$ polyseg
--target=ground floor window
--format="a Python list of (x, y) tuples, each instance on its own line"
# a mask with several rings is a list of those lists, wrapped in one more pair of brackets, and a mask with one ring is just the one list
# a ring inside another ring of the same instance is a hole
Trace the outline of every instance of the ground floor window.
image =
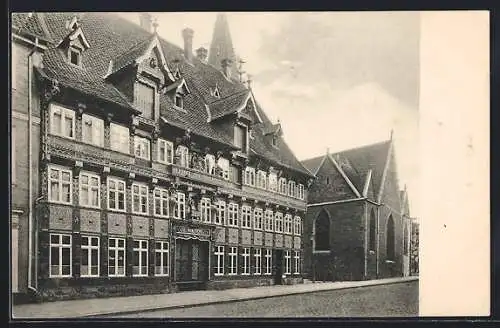
[(270, 275), (272, 270), (272, 250), (270, 249), (266, 249), (265, 252), (265, 273), (266, 275)]
[(242, 251), (241, 255), (242, 259), (242, 270), (241, 274), (244, 275), (249, 275), (250, 273), (250, 248), (243, 248)]
[(89, 236), (82, 236), (81, 243), (81, 264), (80, 275), (83, 277), (98, 277), (99, 275), (100, 252), (100, 248), (99, 237)]
[(299, 274), (300, 272), (300, 252), (298, 251), (294, 251), (294, 263), (295, 261), (294, 270), (295, 268), (294, 272), (295, 274)]
[(256, 248), (255, 250), (254, 248), (255, 267), (254, 274), (259, 275), (261, 274), (261, 250), (260, 248)]
[(155, 275), (160, 276), (168, 276), (169, 274), (169, 243), (165, 241), (159, 241), (155, 242)]
[(215, 253), (214, 253), (216, 258), (215, 267), (215, 275), (223, 275), (224, 273), (224, 246), (216, 246)]
[(133, 272), (133, 276), (148, 276), (148, 240), (134, 240), (133, 255), (134, 253)]
[(108, 257), (108, 276), (112, 277), (121, 276), (125, 276), (125, 260), (126, 262), (125, 254), (125, 239), (121, 238), (109, 238)]
[(237, 247), (230, 247), (229, 254), (229, 275), (236, 275), (237, 273)]
[(50, 234), (50, 277), (70, 277), (72, 274), (72, 236), (64, 234)]
[(291, 272), (291, 251), (287, 250), (286, 252), (285, 250), (285, 274), (290, 274)]

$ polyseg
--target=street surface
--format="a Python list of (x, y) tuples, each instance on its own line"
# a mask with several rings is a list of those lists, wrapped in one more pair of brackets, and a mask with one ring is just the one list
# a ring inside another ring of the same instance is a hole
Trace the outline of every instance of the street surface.
[(358, 317), (397, 317), (418, 316), (418, 281), (411, 282), (337, 290), (316, 292), (296, 295), (283, 296), (221, 304), (208, 305), (176, 309), (157, 310), (131, 314), (112, 316), (119, 318), (188, 318), (241, 317)]

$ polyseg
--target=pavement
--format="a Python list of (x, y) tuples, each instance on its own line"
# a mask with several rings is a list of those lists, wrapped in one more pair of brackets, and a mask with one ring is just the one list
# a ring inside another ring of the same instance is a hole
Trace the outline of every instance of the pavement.
[(99, 316), (108, 316), (128, 314), (149, 311), (173, 309), (257, 299), (289, 295), (303, 294), (324, 291), (399, 283), (418, 280), (418, 276), (403, 277), (362, 281), (303, 283), (305, 284), (267, 286), (248, 288), (239, 288), (223, 290), (213, 290), (193, 291), (164, 294), (121, 297), (77, 300), (50, 302), (35, 304), (13, 305), (12, 314), (13, 319), (45, 319), (68, 318), (79, 318)]

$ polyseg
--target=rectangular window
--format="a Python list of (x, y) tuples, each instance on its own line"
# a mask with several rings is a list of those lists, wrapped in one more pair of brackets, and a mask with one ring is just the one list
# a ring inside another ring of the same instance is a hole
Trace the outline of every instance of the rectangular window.
[(125, 239), (121, 238), (109, 238), (108, 253), (108, 276), (113, 277), (121, 276), (125, 276)]
[(174, 217), (178, 219), (183, 219), (185, 218), (186, 210), (186, 205), (185, 194), (180, 192), (179, 191), (176, 195), (176, 205), (174, 209)]
[(265, 213), (264, 223), (264, 227), (266, 231), (273, 231), (273, 211), (271, 210), (266, 210)]
[(180, 94), (176, 94), (175, 97), (175, 106), (178, 108), (183, 109), (183, 104), (184, 104), (183, 100), (183, 96)]
[(79, 196), (80, 196), (79, 203), (80, 206), (94, 207), (96, 208), (100, 207), (100, 176), (86, 172), (81, 172), (79, 178), (79, 183), (80, 187)]
[(173, 143), (169, 141), (162, 139), (158, 139), (158, 161), (165, 164), (172, 164), (173, 162), (174, 153), (173, 148)]
[(251, 167), (246, 167), (245, 172), (245, 179), (244, 183), (247, 185), (251, 186), (255, 186), (255, 169)]
[(261, 257), (262, 253), (261, 252), (261, 248), (255, 248), (254, 251), (255, 265), (254, 274), (259, 275), (262, 273), (261, 270), (262, 263), (261, 262), (262, 258)]
[(276, 192), (277, 190), (277, 177), (276, 173), (269, 173), (268, 187), (270, 191)]
[(259, 208), (255, 208), (254, 213), (254, 229), (257, 230), (262, 230), (263, 211)]
[(210, 199), (206, 198), (202, 198), (200, 201), (200, 209), (201, 221), (207, 223), (211, 223), (211, 204)]
[(72, 236), (64, 234), (50, 234), (50, 260), (49, 258), (50, 266), (50, 277), (72, 277)]
[(108, 177), (107, 183), (108, 191), (108, 209), (121, 211), (125, 211), (125, 181), (115, 178)]
[(86, 143), (92, 144), (103, 148), (104, 140), (104, 121), (96, 117), (86, 114), (82, 114), (82, 141)]
[(284, 232), (288, 234), (291, 234), (292, 232), (292, 218), (291, 214), (286, 214), (284, 218)]
[(149, 119), (153, 119), (154, 106), (155, 94), (155, 88), (140, 82), (136, 82), (134, 90), (134, 103), (138, 109), (142, 111), (142, 116)]
[(265, 249), (265, 270), (264, 274), (267, 275), (271, 275), (272, 271), (272, 250), (270, 249)]
[(215, 251), (216, 262), (215, 265), (215, 271), (214, 275), (219, 276), (224, 274), (224, 246), (216, 246)]
[(157, 216), (168, 217), (169, 213), (169, 194), (167, 190), (162, 188), (155, 188), (154, 191), (154, 201), (155, 215)]
[(283, 214), (280, 212), (276, 212), (275, 215), (275, 226), (274, 228), (275, 232), (283, 232)]
[(238, 166), (234, 165), (230, 165), (229, 178), (230, 181), (237, 184), (241, 184), (242, 182), (240, 174), (240, 169)]
[(150, 143), (149, 139), (142, 137), (138, 136), (134, 136), (134, 153), (136, 157), (148, 160), (150, 159)]
[(69, 57), (70, 63), (77, 66), (81, 66), (81, 52), (78, 50), (74, 48), (70, 48), (69, 51)]
[(214, 175), (215, 173), (215, 156), (211, 154), (206, 154), (205, 157), (205, 172), (209, 174)]
[(55, 104), (50, 104), (50, 130), (51, 134), (72, 139), (76, 138), (75, 137), (75, 112), (69, 109)]
[(294, 221), (294, 234), (297, 235), (301, 235), (302, 233), (302, 225), (301, 218), (299, 216), (295, 216)]
[(291, 252), (290, 250), (286, 250), (285, 253), (284, 258), (285, 256), (285, 274), (291, 274)]
[(265, 189), (267, 188), (266, 184), (267, 176), (265, 171), (258, 170), (260, 171), (257, 172), (256, 181), (256, 185), (258, 188)]
[(180, 145), (179, 145), (176, 150), (176, 164), (181, 166), (184, 167), (189, 167), (189, 151), (187, 147)]
[(169, 276), (169, 243), (165, 241), (155, 241), (155, 276)]
[(133, 213), (142, 214), (148, 214), (148, 186), (142, 184), (134, 183), (132, 185), (132, 205), (133, 203), (132, 211)]
[(234, 138), (235, 146), (236, 146), (242, 149), (240, 150), (245, 153), (247, 152), (247, 130), (246, 126), (238, 125), (239, 124), (235, 125), (234, 134)]
[(242, 206), (242, 216), (241, 227), (244, 228), (251, 228), (251, 207), (247, 206)]
[(299, 184), (298, 187), (298, 198), (302, 200), (304, 200), (304, 186), (301, 184)]
[(229, 247), (230, 250), (229, 251), (229, 275), (236, 275), (237, 273), (237, 247)]
[(215, 224), (219, 224), (220, 225), (224, 224), (225, 220), (225, 213), (226, 205), (225, 201), (221, 200), (218, 200), (216, 204), (216, 211), (214, 221)]
[(129, 128), (125, 126), (119, 125), (111, 122), (110, 127), (110, 148), (116, 151), (128, 154), (130, 154), (130, 139)]
[(242, 256), (242, 270), (244, 270), (240, 273), (243, 275), (249, 275), (250, 273), (250, 248), (246, 247), (242, 249), (241, 258)]
[(72, 203), (72, 174), (71, 170), (66, 169), (53, 166), (49, 166), (49, 180), (48, 178), (49, 186), (48, 195), (51, 202), (70, 204)]
[(133, 251), (134, 256), (133, 269), (133, 276), (148, 276), (148, 240), (134, 240)]
[(227, 225), (230, 226), (238, 226), (238, 204), (234, 203), (229, 203), (228, 206), (228, 220)]
[(287, 195), (287, 182), (285, 178), (280, 178), (279, 181), (279, 193)]
[(295, 197), (295, 182), (291, 180), (289, 180), (288, 185), (288, 196), (293, 197)]
[(300, 274), (300, 252), (298, 251), (294, 251), (294, 273), (296, 274)]
[(99, 237), (89, 236), (82, 236), (81, 243), (81, 264), (80, 275), (83, 277), (98, 277), (100, 272), (99, 268), (100, 258), (100, 243)]
[(228, 180), (229, 180), (229, 160), (226, 159), (221, 157), (220, 159), (219, 157), (217, 164), (220, 170), (220, 175), (223, 179)]

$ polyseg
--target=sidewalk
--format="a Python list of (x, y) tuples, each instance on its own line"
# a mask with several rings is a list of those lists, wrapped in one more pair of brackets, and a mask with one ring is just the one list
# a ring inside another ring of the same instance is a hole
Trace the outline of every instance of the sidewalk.
[(336, 282), (322, 282), (291, 285), (265, 286), (261, 287), (229, 289), (220, 291), (214, 290), (193, 291), (168, 294), (150, 295), (123, 297), (94, 299), (63, 301), (13, 306), (13, 319), (36, 318), (72, 318), (105, 315), (119, 314), (165, 309), (222, 303), (287, 295), (360, 287), (405, 282), (418, 280), (418, 277), (411, 276), (403, 278), (394, 278), (364, 281)]

